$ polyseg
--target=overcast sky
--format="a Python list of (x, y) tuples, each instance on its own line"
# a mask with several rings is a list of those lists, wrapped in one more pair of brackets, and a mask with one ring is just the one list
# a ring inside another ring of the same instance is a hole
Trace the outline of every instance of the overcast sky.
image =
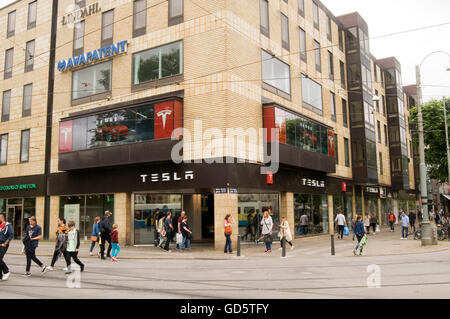
[[(321, 0), (336, 16), (357, 11), (369, 25), (369, 34), (371, 38), (398, 32), (450, 22), (450, 0), (445, 0)], [(420, 64), (424, 57), (433, 51), (442, 50), (450, 54), (450, 23), (444, 26), (375, 39), (371, 39), (371, 52), (377, 58), (396, 56), (402, 66), (403, 83), (406, 85), (415, 83), (415, 65)], [(444, 54), (439, 53), (429, 57), (423, 65), (422, 70), (422, 84), (427, 85), (442, 86), (444, 87), (424, 87), (423, 93), (425, 101), (433, 98), (440, 98), (444, 95), (450, 96), (450, 72), (445, 70), (450, 64), (450, 58)], [(0, 7), (12, 2), (14, 0), (0, 0)]]

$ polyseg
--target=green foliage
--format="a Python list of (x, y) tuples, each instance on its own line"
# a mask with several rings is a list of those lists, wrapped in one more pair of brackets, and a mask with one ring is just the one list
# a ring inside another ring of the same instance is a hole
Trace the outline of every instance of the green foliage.
[[(424, 124), (425, 161), (428, 167), (429, 178), (437, 180), (442, 183), (448, 181), (448, 170), (446, 146), (443, 101), (441, 100), (433, 100), (423, 105), (422, 109)], [(418, 130), (417, 119), (417, 107), (410, 110), (410, 122), (413, 124), (417, 124), (415, 130)], [(419, 144), (417, 131), (413, 131), (413, 142), (416, 147)], [(447, 107), (447, 120), (449, 119), (450, 99), (447, 99), (446, 103)]]

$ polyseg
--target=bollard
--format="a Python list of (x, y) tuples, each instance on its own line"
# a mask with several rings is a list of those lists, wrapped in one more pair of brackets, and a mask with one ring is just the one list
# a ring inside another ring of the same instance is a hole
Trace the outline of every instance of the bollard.
[(335, 247), (334, 238), (334, 234), (332, 234), (331, 237), (331, 255), (334, 256), (335, 256)]
[(282, 256), (283, 258), (286, 257), (286, 240), (284, 237), (281, 239), (282, 251)]
[(240, 257), (241, 255), (241, 237), (242, 236), (238, 235), (237, 242), (237, 256)]

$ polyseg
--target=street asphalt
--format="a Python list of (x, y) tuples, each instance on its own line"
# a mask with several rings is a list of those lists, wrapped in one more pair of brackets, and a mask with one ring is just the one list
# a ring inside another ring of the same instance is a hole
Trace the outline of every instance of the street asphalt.
[[(9, 280), (0, 282), (0, 298), (65, 298), (69, 299), (116, 298), (146, 298), (183, 299), (220, 298), (270, 299), (349, 298), (382, 298), (386, 299), (405, 298), (437, 299), (450, 297), (450, 242), (440, 242), (438, 246), (421, 247), (420, 242), (412, 240), (401, 241), (398, 233), (384, 231), (370, 236), (365, 256), (353, 256), (352, 251), (354, 244), (351, 237), (336, 241), (336, 257), (330, 254), (330, 237), (326, 236), (297, 240), (295, 250), (287, 250), (288, 258), (281, 258), (280, 244), (275, 244), (273, 253), (269, 256), (264, 253), (263, 245), (247, 245), (242, 248), (243, 258), (224, 254), (205, 247), (182, 253), (177, 252), (165, 253), (151, 247), (124, 247), (117, 263), (88, 256), (86, 243), (82, 246), (81, 259), (86, 265), (85, 272), (65, 276), (63, 260), (59, 260), (54, 271), (43, 274), (37, 266), (32, 265), (32, 277), (24, 277), (25, 257), (20, 254), (20, 244), (13, 244), (5, 259), (11, 271)], [(52, 244), (42, 242), (38, 251), (38, 255), (44, 263), (49, 263)]]

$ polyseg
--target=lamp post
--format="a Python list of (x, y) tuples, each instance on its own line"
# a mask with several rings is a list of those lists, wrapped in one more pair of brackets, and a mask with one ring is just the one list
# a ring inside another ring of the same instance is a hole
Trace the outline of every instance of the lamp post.
[[(436, 51), (427, 55), (422, 61), (420, 65), (416, 66), (417, 97), (418, 99), (418, 130), (419, 144), (420, 166), (420, 186), (422, 206), (423, 221), (422, 222), (422, 246), (428, 246), (433, 244), (431, 236), (431, 228), (428, 211), (428, 204), (427, 181), (427, 170), (425, 162), (424, 128), (422, 109), (422, 96), (421, 73), (421, 68), (426, 59), (432, 55), (438, 53), (443, 53), (450, 56), (447, 52), (441, 51)], [(450, 71), (450, 66), (446, 69)]]
[[(448, 126), (447, 117), (446, 102), (446, 98), (444, 95), (443, 102), (444, 112), (445, 130), (446, 145), (447, 151), (448, 170), (448, 185), (450, 185), (450, 148), (448, 136)], [(450, 71), (450, 67), (449, 65), (448, 71)]]

